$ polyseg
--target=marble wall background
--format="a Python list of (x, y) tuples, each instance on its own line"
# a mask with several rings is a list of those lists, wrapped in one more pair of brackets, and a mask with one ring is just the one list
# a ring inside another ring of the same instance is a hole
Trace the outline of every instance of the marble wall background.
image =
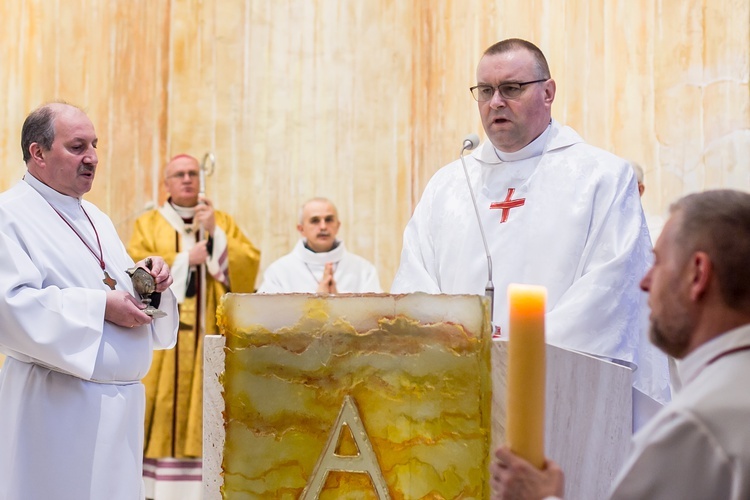
[(661, 214), (672, 200), (684, 193), (720, 186), (748, 189), (750, 180), (750, 0), (527, 0), (433, 0), (424, 2), (312, 0), (4, 0), (0, 5), (0, 100), (0, 190), (14, 184), (24, 172), (19, 149), (21, 123), (28, 112), (45, 101), (63, 99), (86, 108), (100, 137), (100, 169), (89, 199), (110, 214), (124, 240), (129, 238), (133, 220), (147, 204), (163, 200), (160, 170), (168, 157), (184, 151), (199, 157), (212, 150), (218, 159), (216, 173), (207, 179), (207, 192), (219, 208), (233, 214), (262, 252), (262, 268), (293, 247), (298, 206), (312, 195), (328, 196), (337, 203), (343, 223), (341, 234), (350, 249), (375, 262), (387, 291), (398, 265), (402, 231), (428, 179), (440, 166), (456, 158), (463, 136), (482, 128), (468, 88), (475, 83), (474, 69), (484, 48), (500, 39), (515, 36), (532, 40), (546, 52), (558, 90), (553, 116), (577, 129), (589, 142), (641, 163), (646, 171), (645, 209), (651, 214)]

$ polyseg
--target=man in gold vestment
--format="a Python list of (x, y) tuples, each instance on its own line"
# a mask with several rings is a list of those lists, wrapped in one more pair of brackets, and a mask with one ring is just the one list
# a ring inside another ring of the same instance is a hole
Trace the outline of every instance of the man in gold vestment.
[[(180, 327), (176, 349), (156, 352), (151, 369), (143, 382), (146, 387), (145, 449), (144, 474), (147, 496), (158, 500), (173, 498), (200, 498), (200, 458), (202, 454), (202, 352), (203, 340), (198, 333), (200, 322), (201, 265), (205, 265), (206, 319), (206, 334), (217, 334), (216, 308), (222, 295), (227, 292), (253, 293), (259, 265), (260, 252), (243, 233), (230, 215), (213, 209), (211, 201), (202, 196), (199, 201), (199, 162), (193, 157), (185, 154), (173, 157), (165, 168), (165, 187), (170, 197), (165, 204), (140, 216), (137, 221), (127, 251), (137, 261), (143, 255), (161, 254), (173, 270), (174, 280), (172, 288), (179, 302)], [(199, 242), (200, 227), (206, 239)]]

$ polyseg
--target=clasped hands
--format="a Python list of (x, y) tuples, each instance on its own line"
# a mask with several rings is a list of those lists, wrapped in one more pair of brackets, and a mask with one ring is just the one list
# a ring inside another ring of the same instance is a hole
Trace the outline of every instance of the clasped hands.
[(324, 271), (323, 276), (320, 281), (316, 292), (324, 294), (337, 294), (338, 292), (336, 287), (336, 283), (334, 277), (334, 270), (333, 263), (328, 262), (330, 263), (326, 263)]

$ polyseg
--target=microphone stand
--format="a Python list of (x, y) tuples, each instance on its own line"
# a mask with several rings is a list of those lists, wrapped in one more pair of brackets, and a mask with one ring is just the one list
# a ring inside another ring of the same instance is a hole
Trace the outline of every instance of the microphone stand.
[(488, 279), (485, 289), (485, 296), (490, 299), (490, 319), (494, 329), (494, 285), (492, 281), (492, 263), (491, 256), (478, 209), (475, 197), (464, 158), (464, 151), (471, 150), (478, 146), (479, 140), (475, 134), (472, 134), (463, 140), (463, 145), (459, 157), (462, 165), (473, 206), (475, 212), (487, 259)]

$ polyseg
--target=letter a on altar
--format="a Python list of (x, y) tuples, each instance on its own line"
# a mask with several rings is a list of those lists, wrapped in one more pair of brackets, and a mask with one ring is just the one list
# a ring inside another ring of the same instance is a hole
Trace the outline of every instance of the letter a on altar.
[[(329, 472), (336, 471), (354, 473), (367, 473), (380, 500), (390, 499), (388, 488), (367, 434), (362, 422), (354, 400), (351, 396), (346, 395), (338, 416), (324, 449), (300, 497), (301, 500), (317, 500), (322, 490)], [(357, 449), (356, 455), (340, 455), (335, 452), (345, 425), (348, 427)]]

